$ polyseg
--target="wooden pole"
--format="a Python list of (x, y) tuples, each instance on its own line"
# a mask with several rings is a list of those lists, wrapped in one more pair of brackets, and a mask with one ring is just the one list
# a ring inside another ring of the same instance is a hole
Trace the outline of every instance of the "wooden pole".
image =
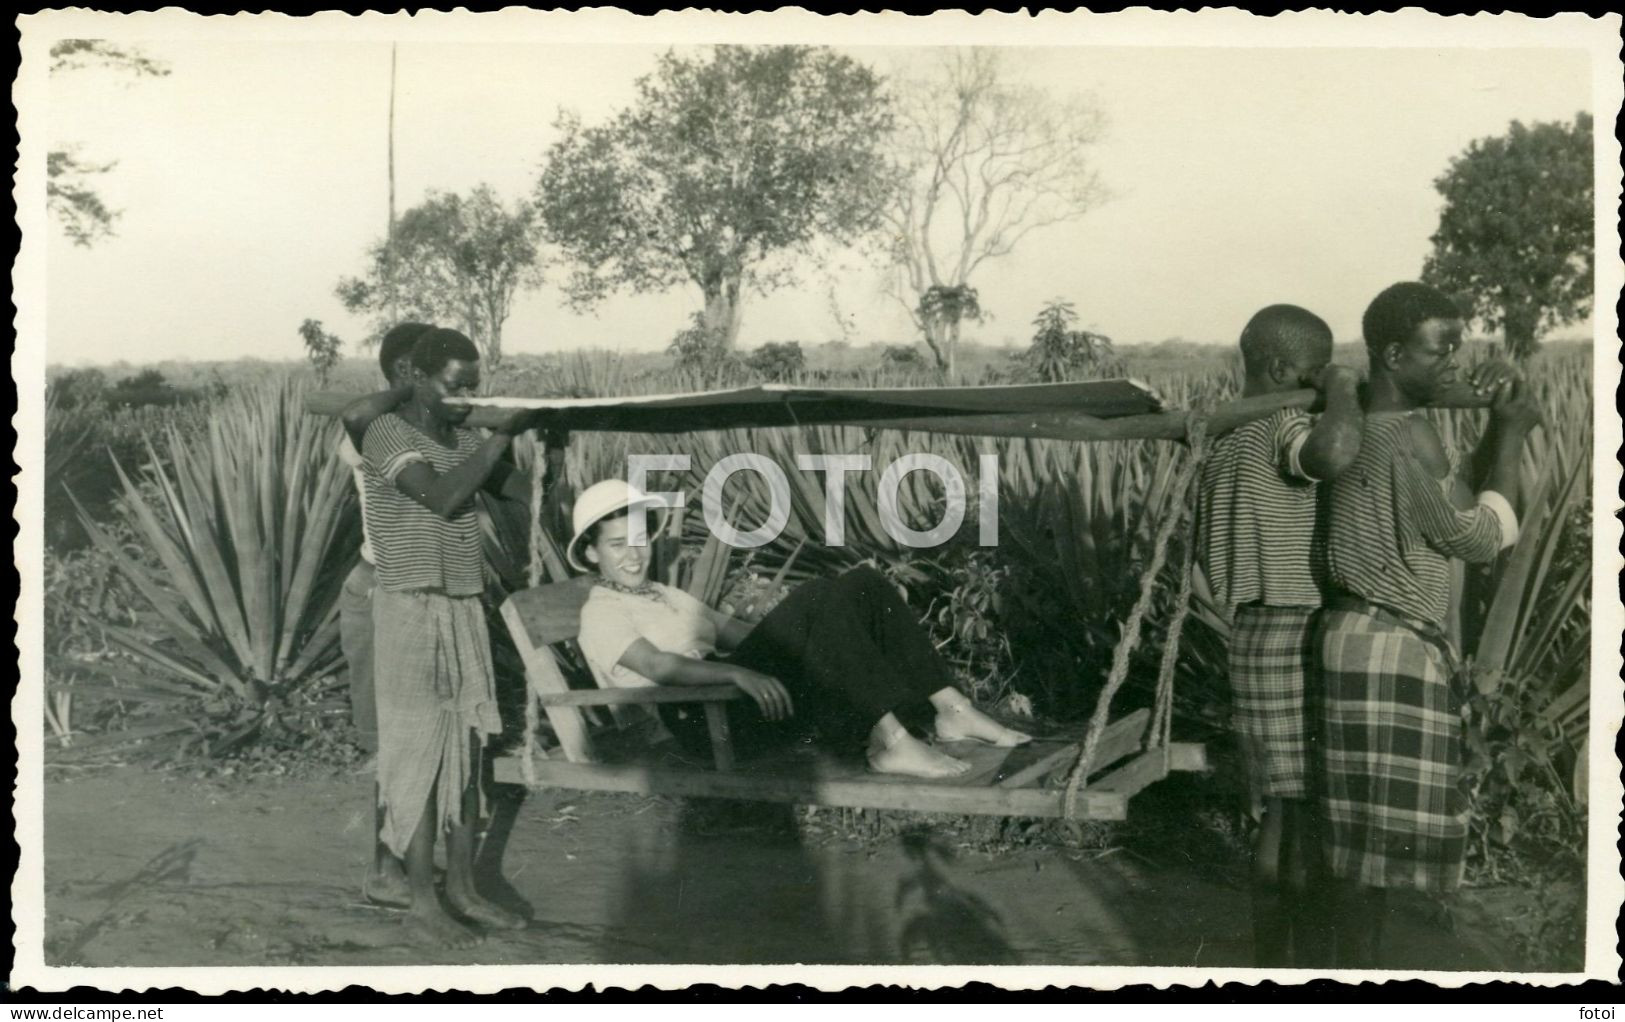
[(391, 326), (398, 322), (397, 301), (394, 266), (395, 260), (395, 236), (396, 208), (394, 143), (397, 49), (393, 43), (391, 49), (391, 58), (387, 137), (388, 147), (387, 158), (388, 180), (388, 220), (386, 238), (386, 261), (385, 268), (388, 292), (388, 313)]
[[(1181, 410), (1105, 419), (1064, 412), (943, 415), (934, 416), (913, 414), (847, 421), (842, 424), (872, 428), (987, 436), (1030, 437), (1078, 441), (1137, 440), (1151, 439), (1184, 440), (1187, 413)], [(1284, 407), (1311, 408), (1319, 398), (1314, 390), (1300, 390), (1280, 394), (1238, 399), (1216, 407), (1208, 415), (1208, 431), (1211, 436), (1270, 415)], [(362, 394), (322, 391), (305, 394), (306, 412), (334, 417)], [(1491, 398), (1474, 393), (1469, 386), (1457, 385), (1441, 396), (1434, 406), (1444, 408), (1487, 408)], [(573, 422), (569, 408), (556, 412), (556, 425), (575, 431), (625, 431), (592, 422)], [(503, 412), (492, 407), (475, 405), (465, 425), (490, 428)], [(751, 422), (743, 413), (736, 428), (794, 428), (784, 421)], [(763, 414), (782, 415), (782, 407), (762, 405)], [(601, 406), (591, 411), (601, 423), (604, 410)], [(677, 423), (669, 432), (684, 432), (684, 427)]]

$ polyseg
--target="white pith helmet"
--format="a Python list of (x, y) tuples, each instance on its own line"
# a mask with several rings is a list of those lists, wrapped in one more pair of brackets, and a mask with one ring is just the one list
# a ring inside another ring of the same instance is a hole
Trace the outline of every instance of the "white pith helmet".
[(651, 542), (662, 533), (666, 524), (668, 508), (661, 499), (650, 496), (623, 480), (612, 478), (593, 484), (578, 495), (572, 511), (573, 535), (566, 549), (566, 559), (573, 568), (587, 573), (594, 569), (581, 558), (581, 542), (592, 526), (606, 517), (637, 507), (649, 508), (657, 510), (657, 523), (648, 531)]

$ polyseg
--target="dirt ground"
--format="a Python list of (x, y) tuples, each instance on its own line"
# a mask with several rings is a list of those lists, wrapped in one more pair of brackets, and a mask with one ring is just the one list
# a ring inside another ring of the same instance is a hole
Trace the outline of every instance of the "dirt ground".
[[(372, 907), (359, 896), (368, 854), (370, 776), (217, 783), (131, 768), (46, 783), (46, 960), (60, 965), (344, 965), (574, 963), (968, 963), (1250, 966), (1247, 895), (1239, 868), (1214, 870), (1170, 841), (1080, 851), (1051, 848), (987, 854), (955, 848), (952, 840), (924, 828), (864, 844), (799, 838), (789, 807), (760, 807), (744, 813), (667, 800), (564, 792), (510, 793), (481, 854), (489, 893), (527, 907), (533, 919), (527, 930), (495, 936), (466, 953), (424, 950), (407, 942), (399, 913)], [(1390, 927), (1396, 968), (1519, 970), (1498, 926), (1492, 899), (1468, 895), (1447, 919), (1421, 906), (1400, 907)]]

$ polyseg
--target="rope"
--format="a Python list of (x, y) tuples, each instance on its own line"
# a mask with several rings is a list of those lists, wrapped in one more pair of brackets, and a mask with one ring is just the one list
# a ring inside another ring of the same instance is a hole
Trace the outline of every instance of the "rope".
[[(531, 587), (540, 586), (545, 580), (545, 568), (543, 554), (543, 529), (544, 483), (547, 449), (546, 441), (533, 433), (531, 442), (530, 515), (528, 538), (528, 580)], [(535, 738), (540, 716), (540, 697), (530, 687), (527, 673), (523, 754), (521, 762), (521, 772), (527, 786), (533, 786), (536, 781), (534, 767)]]
[[(1092, 769), (1107, 722), (1112, 700), (1126, 680), (1131, 656), (1139, 644), (1144, 619), (1150, 608), (1174, 530), (1185, 515), (1206, 450), (1206, 419), (1194, 411), (1187, 416), (1186, 433), (1191, 453), (1171, 489), (1175, 504), (1159, 524), (1150, 561), (1140, 580), (1139, 593), (1114, 651), (1112, 666), (1097, 702), (1081, 751), (1067, 778), (1064, 797), (1064, 819), (1075, 820), (1077, 797)], [(1152, 741), (1161, 744), (1166, 761), (1171, 730), (1172, 683), (1179, 637), (1187, 613), (1191, 591), (1190, 564), (1192, 543), (1187, 541), (1183, 550), (1182, 579), (1162, 656), (1151, 728)]]
[[(1162, 662), (1157, 670), (1157, 698), (1150, 722), (1150, 744), (1162, 747), (1162, 770), (1167, 773), (1173, 746), (1173, 674), (1180, 658), (1180, 636), (1185, 628), (1185, 620), (1191, 612), (1191, 563), (1196, 555), (1196, 513), (1191, 507), (1191, 495), (1197, 490), (1194, 484), (1185, 497), (1186, 520), (1185, 533), (1185, 549), (1180, 550), (1180, 589), (1173, 599), (1173, 616), (1168, 619), (1168, 633), (1162, 645)], [(1205, 419), (1196, 419), (1191, 425), (1191, 459), (1199, 464), (1206, 454), (1207, 426)]]

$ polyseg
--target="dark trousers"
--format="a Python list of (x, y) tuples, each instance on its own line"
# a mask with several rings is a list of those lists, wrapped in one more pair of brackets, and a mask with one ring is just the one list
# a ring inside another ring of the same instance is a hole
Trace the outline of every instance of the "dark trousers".
[[(726, 661), (778, 678), (790, 693), (795, 715), (787, 722), (766, 721), (752, 700), (737, 700), (728, 704), (730, 726), (741, 752), (758, 751), (767, 745), (812, 736), (825, 746), (853, 746), (862, 743), (876, 722), (887, 713), (894, 713), (905, 726), (920, 730), (934, 717), (927, 696), (955, 684), (951, 672), (908, 607), (884, 577), (873, 569), (861, 566), (832, 579), (816, 579), (798, 586), (763, 619)], [(703, 711), (698, 707), (666, 704), (661, 717), (685, 749), (700, 756), (710, 747)]]

